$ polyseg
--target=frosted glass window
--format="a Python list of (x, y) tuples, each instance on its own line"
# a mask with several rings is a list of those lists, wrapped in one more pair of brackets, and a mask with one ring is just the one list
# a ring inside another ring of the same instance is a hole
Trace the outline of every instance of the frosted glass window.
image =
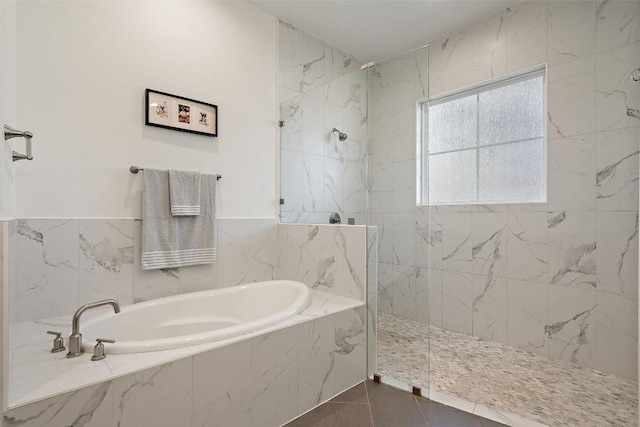
[(429, 157), (429, 180), (431, 184), (429, 188), (429, 200), (438, 203), (446, 202), (450, 200), (468, 201), (472, 201), (476, 200), (476, 173), (477, 159), (475, 150), (464, 150), (451, 153), (438, 154)]
[(533, 72), (494, 80), (484, 85), (423, 104), (423, 140), (424, 166), (423, 199), (426, 204), (452, 204), (526, 202), (542, 202), (546, 200), (545, 77), (545, 69), (539, 69)]
[(429, 153), (431, 154), (476, 146), (478, 113), (476, 95), (458, 99), (442, 104), (436, 105), (429, 109), (429, 114), (432, 118), (429, 122), (429, 133), (432, 137), (433, 143), (429, 145)]

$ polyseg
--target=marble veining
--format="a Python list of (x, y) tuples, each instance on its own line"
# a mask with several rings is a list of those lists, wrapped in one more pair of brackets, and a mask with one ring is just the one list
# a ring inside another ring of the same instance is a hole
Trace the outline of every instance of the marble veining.
[[(637, 426), (637, 382), (556, 359), (508, 347), (498, 343), (485, 341), (463, 334), (396, 317), (385, 313), (379, 313), (378, 328), (379, 343), (377, 373), (390, 376), (414, 385), (430, 388), (438, 393), (443, 393), (486, 406), (491, 410), (507, 412), (550, 426)], [(589, 316), (588, 312), (580, 314), (576, 320)]]

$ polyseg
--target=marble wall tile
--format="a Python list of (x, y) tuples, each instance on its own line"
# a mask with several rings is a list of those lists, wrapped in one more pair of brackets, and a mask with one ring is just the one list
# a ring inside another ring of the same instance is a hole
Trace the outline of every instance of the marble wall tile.
[(324, 205), (325, 200), (324, 193), (325, 184), (324, 157), (315, 155), (303, 154), (302, 159), (302, 200), (303, 212), (307, 213), (316, 212), (325, 212)]
[(416, 159), (416, 151), (417, 135), (416, 126), (417, 114), (415, 102), (411, 102), (410, 106), (397, 111), (392, 114), (392, 159), (394, 162), (412, 160)]
[(122, 304), (133, 304), (134, 235), (134, 225), (132, 220), (112, 220), (79, 220), (79, 253), (78, 257), (79, 273), (79, 303), (82, 304), (107, 298), (115, 298)]
[(301, 152), (303, 148), (303, 125), (304, 121), (303, 110), (303, 96), (297, 96), (286, 101), (281, 102), (280, 107), (280, 120), (284, 121), (284, 126), (280, 128), (280, 149)]
[(304, 92), (319, 86), (326, 82), (325, 75), (325, 44), (318, 39), (304, 32), (303, 37), (303, 65), (302, 69), (303, 73), (303, 79), (302, 86)]
[[(430, 324), (439, 327), (443, 327), (443, 321), (442, 323), (443, 314), (442, 291), (442, 270), (430, 269), (428, 273), (428, 292), (429, 318)], [(423, 274), (421, 271), (421, 277)]]
[(549, 284), (592, 289), (597, 289), (596, 216), (596, 212), (550, 212), (548, 217), (549, 259)]
[(638, 126), (629, 128), (596, 133), (596, 194), (598, 210), (627, 210), (634, 211), (638, 209), (638, 171), (639, 139)]
[(377, 238), (378, 244), (378, 258), (379, 262), (391, 263), (393, 262), (392, 229), (392, 222), (393, 214), (384, 214), (370, 213), (368, 216), (368, 221), (369, 225), (375, 225), (378, 229), (378, 234)]
[(437, 213), (432, 213), (418, 212), (416, 215), (415, 228), (416, 250), (416, 266), (425, 267), (435, 269), (442, 269), (442, 233), (441, 214)]
[(392, 299), (393, 297), (392, 314), (397, 316), (410, 319), (416, 319), (416, 275), (420, 268), (411, 266), (393, 265), (392, 272)]
[(280, 225), (280, 244), (279, 263), (276, 270), (277, 277), (284, 279), (300, 281), (313, 288), (331, 292), (334, 286), (334, 273), (335, 255), (333, 249), (333, 240), (334, 234), (332, 229), (326, 226), (288, 225)]
[[(231, 286), (228, 282), (219, 281), (219, 261), (217, 261), (212, 264), (199, 265), (184, 267), (177, 271), (170, 270), (165, 273), (179, 276), (180, 281), (179, 290), (180, 294), (184, 293), (202, 291)], [(266, 278), (262, 280), (268, 280)]]
[[(143, 425), (166, 426), (191, 426), (192, 404), (192, 383), (193, 379), (192, 358), (187, 358), (114, 379), (112, 383), (114, 404), (113, 409), (113, 425), (122, 426), (138, 426)], [(154, 408), (153, 412), (148, 410)]]
[(303, 73), (304, 61), (304, 33), (290, 24), (280, 21), (279, 26), (279, 81), (280, 85), (298, 92), (302, 92)]
[(400, 213), (414, 212), (416, 207), (416, 163), (413, 159), (408, 161), (394, 162), (392, 164), (392, 208), (393, 212)]
[(133, 280), (133, 303), (174, 295), (180, 293), (180, 269), (176, 268), (152, 270), (141, 270), (142, 236), (142, 225), (141, 220), (137, 219), (133, 223), (134, 231), (134, 257)]
[(295, 222), (299, 221), (302, 211), (302, 153), (288, 150), (281, 150), (280, 155), (280, 172), (281, 176), (280, 197), (284, 199), (284, 204), (280, 206), (281, 222)]
[(595, 70), (595, 60), (593, 56), (579, 59), (549, 67), (547, 73), (548, 139), (593, 133), (595, 129), (596, 105), (595, 83), (596, 79)]
[(473, 275), (459, 272), (442, 271), (442, 323), (444, 328), (460, 332), (471, 335), (473, 331), (472, 326), (473, 280)]
[(532, 282), (546, 282), (548, 274), (548, 259), (547, 214), (543, 212), (509, 212), (507, 216), (508, 233), (507, 238), (507, 253), (508, 261), (507, 265), (508, 275), (510, 279), (526, 280)]
[(385, 313), (393, 313), (393, 265), (389, 263), (379, 262), (378, 265), (378, 275), (377, 298), (378, 310)]
[(367, 189), (366, 164), (361, 162), (349, 162), (351, 161), (345, 163), (344, 176), (343, 203), (344, 212), (366, 212), (366, 195)]
[(333, 244), (333, 248), (335, 263), (335, 275), (336, 283), (334, 289), (335, 293), (339, 295), (356, 299), (365, 302), (365, 290), (367, 266), (367, 240), (365, 227), (347, 226), (334, 227)]
[(636, 1), (620, 1), (616, 0), (610, 1), (602, 0), (597, 2), (596, 17), (596, 50), (600, 52), (614, 48), (640, 42), (640, 8)]
[(597, 231), (598, 263), (597, 269), (598, 281), (598, 289), (609, 292), (635, 298), (638, 294), (638, 212), (598, 212), (597, 219)]
[(415, 248), (416, 214), (411, 213), (392, 214), (392, 248), (393, 254), (392, 262), (399, 265), (410, 266), (416, 265)]
[(392, 118), (390, 114), (383, 114), (385, 115), (371, 116), (369, 118), (369, 125), (370, 133), (369, 144), (370, 142), (369, 151), (370, 149), (368, 160), (370, 165), (389, 162), (392, 157), (392, 151), (393, 147), (392, 138)]
[(363, 306), (340, 312), (334, 315), (335, 322), (333, 354), (335, 361), (333, 370), (331, 374), (331, 382), (333, 389), (331, 394), (335, 395), (342, 392), (356, 384), (366, 379), (366, 308)]
[(343, 161), (334, 159), (325, 158), (324, 175), (324, 199), (324, 210), (330, 212), (337, 212), (342, 215), (344, 211), (343, 191), (344, 179), (344, 170), (345, 166)]
[(473, 336), (489, 341), (507, 344), (507, 279), (498, 277), (484, 276), (473, 275), (472, 313), (473, 329)]
[(597, 298), (598, 305), (597, 310), (597, 343), (598, 369), (636, 380), (638, 376), (638, 309), (637, 296), (630, 297), (622, 295), (616, 295), (606, 292), (598, 291)]
[(473, 257), (472, 253), (473, 249), (472, 238), (472, 217), (470, 213), (450, 213), (442, 216), (442, 269), (449, 271), (456, 271), (468, 273), (473, 273)]
[(335, 362), (333, 353), (335, 338), (335, 321), (334, 316), (328, 316), (311, 321), (303, 323), (298, 326), (298, 386), (297, 407), (298, 413), (303, 413), (332, 397), (333, 387), (331, 383)]
[(78, 293), (78, 220), (17, 220), (17, 231), (15, 242), (17, 251), (16, 260), (17, 273), (9, 284), (9, 315), (10, 323), (21, 322), (71, 313), (79, 306)]
[(638, 67), (636, 58), (640, 57), (640, 43), (635, 43), (630, 45), (603, 52), (596, 55), (596, 108), (598, 113), (596, 117), (596, 130), (599, 131), (638, 126), (640, 119), (640, 94), (637, 89), (638, 84), (630, 79), (630, 72)]
[(251, 427), (250, 401), (246, 397), (251, 395), (251, 341), (246, 340), (193, 356), (193, 406), (192, 427), (222, 427), (232, 425), (240, 427)]
[(387, 213), (393, 211), (393, 163), (369, 164), (369, 211), (379, 213)]
[(549, 349), (549, 356), (592, 368), (596, 367), (597, 312), (597, 303), (596, 290), (582, 289), (577, 289), (561, 286), (550, 285), (548, 290), (549, 304), (549, 322), (545, 328)]
[(472, 75), (467, 71), (473, 69), (473, 41), (471, 29), (467, 27), (455, 32), (447, 34), (440, 39), (430, 45), (430, 49), (438, 49), (442, 52), (439, 57), (441, 62), (442, 72), (442, 89), (446, 92), (466, 86), (472, 83)]
[(497, 277), (507, 277), (507, 261), (506, 257), (507, 251), (507, 234), (506, 213), (476, 213), (472, 215), (472, 247), (473, 273), (486, 276)]
[(392, 61), (384, 61), (374, 65), (370, 70), (369, 75), (369, 113), (372, 117), (391, 113), (393, 109), (393, 89), (391, 84), (393, 76)]
[(3, 416), (4, 426), (9, 427), (19, 426), (26, 427), (64, 426), (93, 427), (109, 427), (113, 426), (112, 419), (113, 390), (111, 381), (83, 388), (74, 392), (66, 393), (28, 405), (5, 412)]
[[(219, 219), (218, 224), (218, 246), (220, 254), (218, 260), (218, 281), (220, 287), (225, 287), (254, 282), (274, 279), (277, 262), (277, 255), (279, 227), (276, 221), (271, 219)], [(187, 267), (181, 270), (187, 271)], [(214, 278), (211, 284), (215, 284)]]
[(252, 402), (251, 411), (252, 425), (281, 425), (297, 416), (298, 374), (298, 360), (297, 356), (298, 342), (298, 332), (296, 327), (280, 330), (256, 337), (251, 340), (252, 347), (251, 356), (251, 390)]
[(472, 82), (478, 82), (499, 76), (506, 73), (507, 47), (506, 15), (505, 11), (500, 11), (494, 15), (478, 23), (471, 28), (473, 62), (471, 72)]
[(548, 324), (548, 285), (543, 283), (535, 283), (509, 279), (507, 285), (507, 345), (541, 354), (548, 355), (548, 346), (545, 328)]
[(533, 1), (528, 1), (519, 3), (512, 7), (507, 8), (506, 14), (507, 40), (507, 72), (515, 71), (546, 62), (547, 60), (547, 2)]
[(596, 173), (594, 166), (596, 159), (596, 147), (594, 134), (549, 140), (547, 144), (548, 150), (548, 209), (552, 211), (587, 211), (594, 210), (596, 205)]
[[(325, 101), (313, 96), (305, 94), (302, 99), (299, 110), (302, 117), (300, 130), (301, 134), (301, 151), (308, 154), (312, 154), (318, 156), (323, 156), (325, 152), (325, 147), (329, 141), (329, 130), (324, 128), (324, 115)], [(281, 116), (281, 120), (285, 120), (285, 127), (281, 129), (281, 149), (290, 149), (283, 139), (283, 132), (290, 132), (287, 128), (290, 124), (285, 117)]]
[(551, 66), (589, 56), (595, 53), (595, 27), (596, 2), (591, 0), (583, 1), (556, 1), (548, 1), (548, 62)]

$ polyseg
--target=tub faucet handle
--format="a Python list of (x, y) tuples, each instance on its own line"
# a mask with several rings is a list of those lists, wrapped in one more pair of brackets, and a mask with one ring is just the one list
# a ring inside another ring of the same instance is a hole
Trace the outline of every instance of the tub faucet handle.
[(94, 353), (92, 357), (91, 358), (92, 361), (97, 361), (106, 358), (106, 356), (103, 342), (111, 343), (115, 343), (115, 340), (110, 339), (98, 338), (96, 339), (97, 343), (94, 347)]
[(54, 338), (53, 343), (53, 347), (51, 350), (52, 353), (55, 353), (63, 351), (66, 349), (64, 345), (64, 341), (62, 337), (61, 338), (62, 333), (61, 332), (51, 331), (47, 331), (47, 334), (56, 335), (56, 338)]

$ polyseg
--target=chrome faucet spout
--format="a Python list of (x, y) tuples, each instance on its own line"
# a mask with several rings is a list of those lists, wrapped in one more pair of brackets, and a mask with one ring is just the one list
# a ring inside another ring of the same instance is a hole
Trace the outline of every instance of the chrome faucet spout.
[(115, 299), (106, 299), (104, 300), (98, 301), (86, 304), (80, 307), (74, 314), (72, 322), (72, 333), (69, 337), (69, 351), (66, 356), (68, 358), (76, 357), (80, 355), (84, 352), (82, 348), (82, 335), (80, 332), (80, 324), (79, 324), (81, 315), (87, 310), (104, 306), (111, 305), (116, 313), (120, 313), (120, 305)]

